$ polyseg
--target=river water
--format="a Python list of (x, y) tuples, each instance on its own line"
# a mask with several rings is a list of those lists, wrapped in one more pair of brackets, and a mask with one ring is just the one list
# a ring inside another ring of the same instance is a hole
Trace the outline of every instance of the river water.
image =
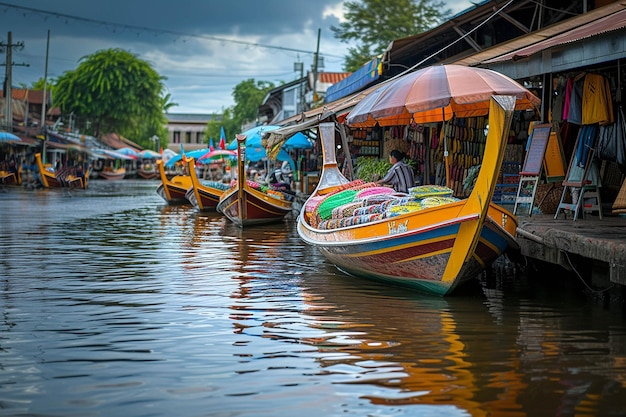
[(57, 416), (246, 416), (622, 416), (626, 414), (626, 323), (621, 309), (607, 308), (582, 295), (574, 280), (559, 279), (559, 273), (525, 269), (485, 275), (455, 296), (435, 298), (343, 275), (298, 238), (294, 221), (240, 230), (218, 214), (199, 214), (190, 206), (168, 207), (155, 192), (157, 182), (134, 180), (111, 182), (93, 180), (88, 190), (29, 190), (14, 188), (0, 189), (0, 314), (0, 416)]

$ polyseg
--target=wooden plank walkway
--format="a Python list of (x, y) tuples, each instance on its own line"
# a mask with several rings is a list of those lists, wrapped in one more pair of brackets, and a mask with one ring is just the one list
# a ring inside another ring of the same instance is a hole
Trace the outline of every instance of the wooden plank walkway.
[(606, 215), (606, 211), (601, 221), (598, 216), (587, 214), (584, 219), (579, 217), (575, 222), (571, 214), (564, 220), (562, 213), (556, 221), (553, 215), (534, 214), (530, 217), (526, 216), (518, 216), (518, 228), (516, 239), (520, 246), (521, 254), (527, 257), (560, 265), (569, 270), (573, 269), (576, 263), (584, 270), (591, 270), (593, 275), (585, 278), (600, 282), (626, 285), (626, 217)]

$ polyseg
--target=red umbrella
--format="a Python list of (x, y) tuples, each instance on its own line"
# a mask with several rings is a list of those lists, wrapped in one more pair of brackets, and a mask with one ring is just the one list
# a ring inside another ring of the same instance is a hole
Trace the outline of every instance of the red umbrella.
[(500, 73), (487, 69), (457, 65), (437, 65), (415, 71), (383, 85), (360, 101), (348, 115), (345, 122), (349, 125), (366, 127), (378, 124), (382, 126), (405, 125), (413, 121), (420, 123), (438, 122), (451, 119), (453, 115), (460, 118), (480, 116), (488, 114), (490, 98), (494, 95), (511, 95), (517, 97), (515, 110), (533, 109), (539, 106), (541, 100), (516, 81)]

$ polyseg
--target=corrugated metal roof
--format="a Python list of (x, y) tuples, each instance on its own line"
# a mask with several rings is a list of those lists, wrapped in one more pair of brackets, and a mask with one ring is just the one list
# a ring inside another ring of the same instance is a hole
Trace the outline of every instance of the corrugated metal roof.
[(380, 77), (382, 70), (381, 59), (377, 57), (374, 57), (359, 69), (341, 81), (327, 88), (325, 100), (328, 102), (332, 102), (355, 92), (359, 91), (375, 82)]
[(626, 10), (622, 10), (614, 14), (575, 28), (554, 37), (518, 50), (513, 51), (509, 53), (483, 62), (486, 63), (499, 62), (511, 60), (516, 60), (524, 58), (552, 47), (580, 40), (626, 27)]
[(473, 65), (493, 63), (516, 59), (536, 53), (553, 46), (571, 42), (619, 28), (624, 27), (624, 11), (626, 7), (626, 1), (619, 1), (604, 7), (592, 10), (586, 13), (556, 24), (541, 30), (474, 54), (454, 62), (455, 64), (472, 66)]
[(320, 72), (318, 76), (318, 82), (324, 83), (335, 84), (352, 74), (349, 72)]

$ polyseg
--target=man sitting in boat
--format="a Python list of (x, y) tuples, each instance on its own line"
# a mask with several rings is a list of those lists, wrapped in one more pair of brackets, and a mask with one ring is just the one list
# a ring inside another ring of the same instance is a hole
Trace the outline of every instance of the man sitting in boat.
[(409, 188), (414, 187), (414, 174), (412, 168), (403, 161), (405, 154), (395, 148), (389, 155), (389, 160), (392, 166), (384, 177), (376, 183), (381, 185), (384, 184), (391, 185), (396, 192), (408, 193)]
[(291, 189), (290, 185), (288, 181), (284, 176), (284, 174), (281, 168), (277, 168), (269, 174), (269, 179), (268, 181), (271, 186), (276, 189), (287, 190), (287, 191)]
[(286, 200), (291, 201), (295, 198), (295, 192), (291, 188), (288, 176), (286, 179), (285, 174), (281, 168), (277, 168), (273, 171), (272, 171), (268, 177), (268, 182), (272, 189), (282, 192)]

